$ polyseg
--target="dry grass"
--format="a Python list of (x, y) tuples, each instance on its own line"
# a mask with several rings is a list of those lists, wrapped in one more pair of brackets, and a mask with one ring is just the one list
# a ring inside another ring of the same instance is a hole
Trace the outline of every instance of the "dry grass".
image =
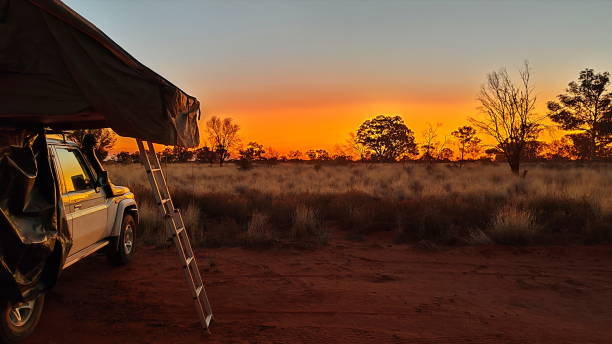
[(489, 231), (489, 235), (496, 242), (504, 244), (512, 244), (521, 245), (530, 243), (537, 235), (539, 231), (534, 216), (529, 210), (521, 208), (515, 204), (507, 204), (500, 208), (494, 216), (491, 227)]
[[(345, 229), (353, 238), (363, 238), (374, 231), (394, 231), (398, 242), (426, 240), (444, 244), (481, 244), (491, 241), (506, 244), (557, 242), (599, 242), (612, 240), (612, 170), (609, 165), (549, 164), (525, 166), (529, 171), (526, 180), (510, 175), (506, 164), (470, 164), (460, 168), (444, 164), (347, 164), (343, 165), (298, 163), (282, 163), (270, 166), (260, 166), (240, 171), (233, 163), (222, 167), (199, 164), (171, 164), (165, 167), (166, 175), (177, 206), (182, 207), (194, 241), (202, 245), (215, 246), (235, 245), (266, 246), (277, 244), (325, 244), (329, 226)], [(149, 241), (160, 242), (157, 228), (161, 228), (161, 220), (152, 205), (152, 197), (142, 166), (109, 164), (108, 168), (115, 183), (129, 186), (136, 194), (140, 204), (143, 221), (143, 234)]]

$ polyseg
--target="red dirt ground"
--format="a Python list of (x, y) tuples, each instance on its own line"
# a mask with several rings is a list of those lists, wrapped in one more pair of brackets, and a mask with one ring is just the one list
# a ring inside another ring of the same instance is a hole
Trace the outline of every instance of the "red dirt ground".
[(200, 267), (207, 281), (208, 294), (217, 317), (209, 337), (200, 328), (174, 249), (141, 248), (134, 262), (126, 267), (110, 268), (102, 256), (91, 257), (66, 270), (56, 288), (47, 297), (46, 309), (38, 329), (27, 343), (419, 343), (612, 343), (612, 246), (507, 248), (494, 246), (450, 248), (428, 251), (404, 245), (388, 245), (388, 241), (353, 242), (335, 239), (329, 246), (312, 251), (223, 249), (198, 250)]

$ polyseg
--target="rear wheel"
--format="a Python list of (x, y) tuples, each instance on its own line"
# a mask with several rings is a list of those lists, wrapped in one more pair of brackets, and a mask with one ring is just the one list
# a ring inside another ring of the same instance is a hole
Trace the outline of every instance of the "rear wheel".
[(26, 302), (13, 302), (5, 300), (1, 301), (0, 337), (0, 341), (4, 343), (16, 343), (26, 338), (31, 335), (39, 321), (42, 313), (44, 302), (44, 294), (33, 300)]
[(121, 230), (119, 236), (113, 239), (109, 246), (108, 255), (109, 262), (113, 265), (117, 266), (129, 263), (134, 253), (135, 247), (135, 236), (136, 224), (133, 217), (126, 213), (123, 218)]

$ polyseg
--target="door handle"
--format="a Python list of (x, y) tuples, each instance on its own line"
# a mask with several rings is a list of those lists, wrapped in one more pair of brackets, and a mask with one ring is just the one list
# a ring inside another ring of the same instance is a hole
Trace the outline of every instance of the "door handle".
[(74, 207), (74, 209), (79, 209), (83, 206), (80, 204), (75, 204)]

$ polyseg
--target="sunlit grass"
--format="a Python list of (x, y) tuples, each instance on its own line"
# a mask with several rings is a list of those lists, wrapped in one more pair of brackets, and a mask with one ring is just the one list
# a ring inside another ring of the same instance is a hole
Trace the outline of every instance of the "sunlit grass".
[[(429, 240), (449, 244), (482, 244), (492, 240), (499, 243), (580, 242), (598, 242), (612, 239), (612, 170), (606, 165), (551, 164), (527, 165), (528, 173), (526, 179), (512, 175), (505, 164), (468, 164), (462, 168), (444, 164), (369, 164), (357, 163), (344, 165), (299, 163), (284, 163), (273, 165), (260, 165), (248, 170), (239, 170), (232, 163), (222, 167), (191, 163), (164, 165), (167, 179), (177, 205), (182, 207), (195, 242), (204, 245), (235, 245), (260, 246), (278, 243), (299, 244), (307, 241), (313, 245), (325, 243), (331, 227), (343, 229), (353, 238), (359, 238), (377, 231), (393, 231), (397, 241)], [(114, 183), (131, 186), (141, 204), (145, 236), (155, 241), (154, 228), (162, 222), (147, 217), (156, 216), (147, 180), (141, 165), (108, 164)]]

